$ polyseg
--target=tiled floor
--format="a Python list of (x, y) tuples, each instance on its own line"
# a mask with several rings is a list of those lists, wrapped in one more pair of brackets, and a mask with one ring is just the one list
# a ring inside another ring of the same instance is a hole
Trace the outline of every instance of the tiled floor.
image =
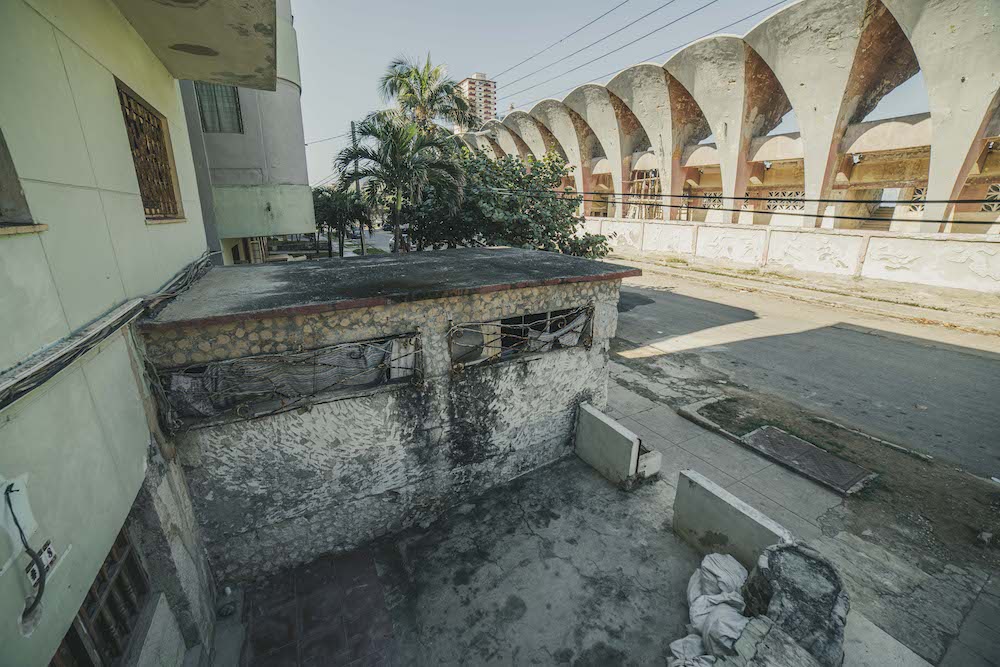
[(338, 557), (327, 556), (290, 571), (280, 573), (248, 591), (246, 611), (248, 622), (247, 640), (244, 651), (244, 663), (250, 667), (301, 667), (350, 665), (354, 667), (390, 664), (393, 645), (391, 623), (370, 550), (362, 550)]

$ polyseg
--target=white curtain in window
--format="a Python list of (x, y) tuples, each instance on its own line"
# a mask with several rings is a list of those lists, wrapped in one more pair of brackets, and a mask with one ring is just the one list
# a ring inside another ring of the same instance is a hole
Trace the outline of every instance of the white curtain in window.
[(243, 129), (239, 102), (238, 89), (234, 86), (216, 84), (200, 82), (195, 82), (201, 120), (203, 131), (207, 133), (242, 133)]

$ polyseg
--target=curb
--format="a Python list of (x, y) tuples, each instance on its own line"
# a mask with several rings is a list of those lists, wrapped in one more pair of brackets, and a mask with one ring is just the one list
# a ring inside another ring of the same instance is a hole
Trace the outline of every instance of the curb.
[[(862, 299), (875, 303), (882, 303), (899, 309), (919, 309), (919, 306), (856, 296), (845, 295), (839, 292), (810, 288), (811, 292), (828, 295), (827, 297), (794, 293), (805, 288), (779, 283), (772, 283), (751, 278), (745, 278), (658, 264), (622, 255), (613, 258), (641, 265), (644, 271), (674, 277), (682, 277), (705, 284), (730, 289), (755, 292), (808, 303), (839, 308), (847, 308), (858, 312), (885, 317), (902, 321), (922, 323), (984, 335), (1000, 336), (1000, 329), (985, 328), (942, 319), (934, 315), (943, 311), (936, 309), (924, 309), (930, 312), (909, 314), (896, 312), (891, 308), (881, 308), (871, 305), (846, 302), (841, 300)], [(755, 283), (750, 286), (737, 281)]]

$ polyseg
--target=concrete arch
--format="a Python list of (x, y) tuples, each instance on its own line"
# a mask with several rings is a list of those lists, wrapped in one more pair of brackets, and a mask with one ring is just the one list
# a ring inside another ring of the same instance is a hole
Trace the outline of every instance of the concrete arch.
[(511, 156), (518, 157), (522, 160), (526, 160), (531, 153), (530, 149), (524, 141), (501, 122), (495, 119), (492, 119), (483, 124), (482, 131), (486, 133), (497, 143), (499, 147), (506, 155)]
[(586, 132), (586, 124), (568, 107), (560, 101), (553, 99), (539, 101), (531, 110), (530, 115), (549, 131), (563, 149), (565, 160), (574, 168), (573, 172), (575, 188), (578, 192), (586, 192), (590, 179), (590, 140)]
[[(689, 92), (705, 115), (713, 131), (718, 149), (722, 175), (723, 197), (744, 196), (749, 178), (748, 152), (751, 140), (766, 133), (778, 124), (791, 105), (780, 84), (769, 67), (741, 38), (730, 35), (720, 35), (697, 41), (679, 52), (664, 64), (667, 71)], [(723, 208), (739, 208), (738, 203), (727, 199)], [(721, 219), (735, 221), (739, 213), (729, 213)]]
[(478, 142), (474, 134), (470, 132), (468, 133), (460, 133), (453, 136), (457, 137), (460, 140), (462, 144), (473, 151), (479, 150)]
[[(625, 119), (619, 118), (609, 92), (605, 87), (594, 84), (587, 84), (576, 89), (564, 98), (564, 104), (577, 114), (594, 134), (610, 164), (614, 193), (624, 193), (624, 183), (629, 177), (626, 157), (632, 154), (628, 146), (629, 140), (626, 131)], [(621, 197), (615, 197), (612, 209), (612, 217), (621, 217), (623, 213)]]
[(540, 159), (552, 149), (566, 159), (566, 152), (558, 143), (549, 130), (530, 114), (524, 111), (513, 111), (505, 117), (503, 123), (511, 132), (519, 137), (529, 148), (531, 152), (536, 158)]
[[(958, 3), (941, 0), (883, 0), (886, 6), (910, 42), (925, 79), (932, 125), (931, 155), (926, 194), (928, 200), (958, 198), (973, 165), (981, 154), (987, 126), (1000, 104), (1000, 0), (968, 0)], [(943, 219), (953, 212), (953, 204), (927, 204), (924, 211), (925, 220)], [(938, 231), (938, 225), (923, 223), (921, 231)]]
[[(617, 75), (606, 85), (607, 89), (624, 103), (643, 127), (658, 161), (661, 193), (682, 194), (685, 175), (681, 162), (685, 145), (695, 143), (710, 135), (711, 129), (700, 108), (684, 87), (659, 64), (645, 63), (628, 68)], [(672, 219), (679, 217), (679, 209), (666, 209), (667, 216)]]
[(491, 137), (489, 133), (481, 131), (474, 133), (479, 149), (486, 153), (494, 161), (506, 156), (506, 154), (497, 142)]
[[(851, 118), (855, 113), (846, 94), (869, 0), (848, 0), (832, 3), (827, 0), (802, 0), (768, 17), (747, 33), (744, 39), (768, 65), (788, 95), (798, 123), (803, 150), (804, 192), (807, 199), (827, 198), (831, 196), (840, 144)], [(804, 211), (816, 215), (821, 209), (817, 203), (807, 203)], [(816, 218), (803, 218), (803, 226), (813, 226)]]

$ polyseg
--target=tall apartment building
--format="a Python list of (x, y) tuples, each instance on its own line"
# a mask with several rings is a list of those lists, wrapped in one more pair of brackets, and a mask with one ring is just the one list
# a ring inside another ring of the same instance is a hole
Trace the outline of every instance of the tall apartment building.
[[(472, 77), (463, 79), (459, 84), (463, 93), (469, 100), (472, 107), (484, 123), (497, 117), (496, 108), (496, 82), (486, 78), (485, 73), (476, 72)], [(456, 128), (456, 131), (474, 131), (480, 128)]]

